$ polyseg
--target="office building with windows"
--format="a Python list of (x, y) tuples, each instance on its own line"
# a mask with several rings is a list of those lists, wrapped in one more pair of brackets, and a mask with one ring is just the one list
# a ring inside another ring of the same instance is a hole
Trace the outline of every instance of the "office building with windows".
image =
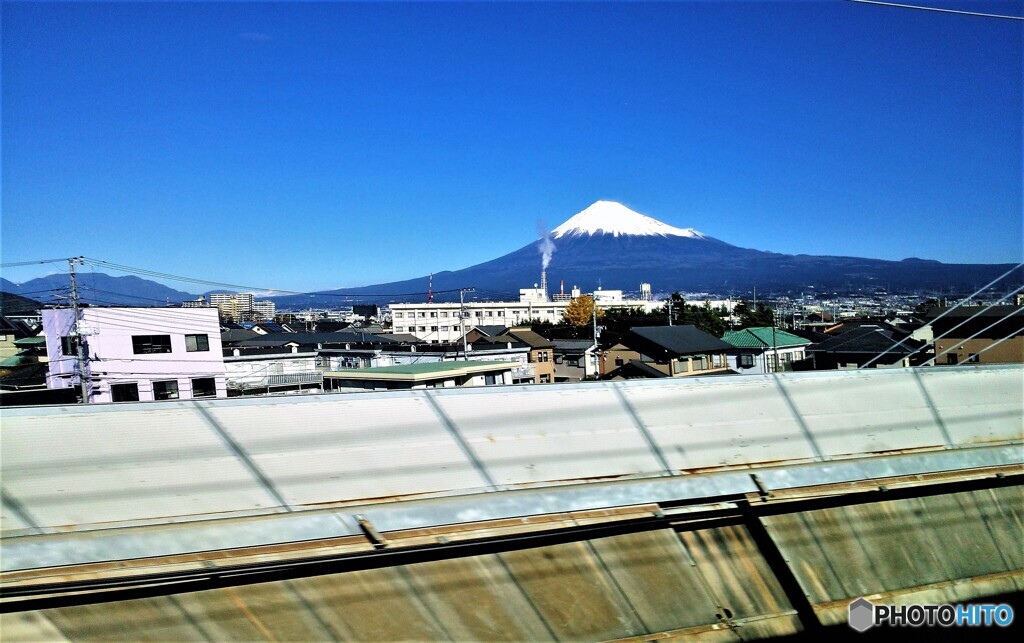
[(77, 324), (72, 309), (43, 310), (43, 325), (49, 357), (48, 388), (80, 387), (78, 344), (81, 340), (89, 402), (116, 402), (226, 397), (226, 382), (217, 308), (114, 308), (89, 307), (80, 309)]

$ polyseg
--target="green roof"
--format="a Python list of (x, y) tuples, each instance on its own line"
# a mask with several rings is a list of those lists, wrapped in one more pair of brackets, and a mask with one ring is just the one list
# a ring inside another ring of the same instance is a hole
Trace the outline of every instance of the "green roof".
[(39, 336), (27, 337), (14, 340), (14, 345), (19, 347), (28, 346), (37, 346), (41, 345), (45, 346), (46, 342), (46, 337), (40, 334)]
[(774, 329), (774, 340), (772, 327), (756, 327), (726, 332), (722, 340), (738, 348), (756, 348), (761, 349), (775, 346), (780, 348), (809, 345), (811, 341), (780, 329)]

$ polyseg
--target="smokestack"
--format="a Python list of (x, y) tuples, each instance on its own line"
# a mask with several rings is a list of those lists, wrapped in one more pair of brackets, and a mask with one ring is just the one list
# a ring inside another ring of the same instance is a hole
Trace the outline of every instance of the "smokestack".
[(547, 298), (547, 288), (546, 273), (546, 269), (542, 269), (541, 280), (540, 287), (546, 301)]
[(564, 279), (562, 280), (560, 280), (560, 294), (563, 295), (564, 295)]

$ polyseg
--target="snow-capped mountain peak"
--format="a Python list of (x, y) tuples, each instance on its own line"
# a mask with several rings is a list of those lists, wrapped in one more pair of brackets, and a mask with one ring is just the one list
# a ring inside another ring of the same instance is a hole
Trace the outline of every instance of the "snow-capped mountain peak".
[(632, 210), (617, 202), (600, 200), (575, 215), (553, 230), (551, 236), (556, 239), (565, 236), (576, 236), (600, 234), (650, 236), (676, 236), (696, 238), (704, 238), (701, 233), (691, 228), (677, 228)]

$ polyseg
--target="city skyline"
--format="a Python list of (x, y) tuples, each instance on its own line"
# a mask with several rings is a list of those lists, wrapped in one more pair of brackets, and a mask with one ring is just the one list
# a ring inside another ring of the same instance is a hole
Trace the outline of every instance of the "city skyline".
[[(615, 200), (674, 227), (691, 228), (734, 245), (782, 253), (857, 256), (897, 260), (914, 256), (951, 263), (1015, 263), (1021, 260), (1021, 35), (1020, 22), (838, 2), (800, 3), (534, 4), (92, 4), (4, 3), (3, 33), (3, 253), (5, 262), (80, 255), (192, 277), (302, 291), (369, 285), (464, 268), (516, 250), (599, 199)], [(18, 282), (53, 271), (36, 267), (4, 269), (3, 277)], [(1012, 14), (1015, 3), (977, 2), (971, 8)]]

